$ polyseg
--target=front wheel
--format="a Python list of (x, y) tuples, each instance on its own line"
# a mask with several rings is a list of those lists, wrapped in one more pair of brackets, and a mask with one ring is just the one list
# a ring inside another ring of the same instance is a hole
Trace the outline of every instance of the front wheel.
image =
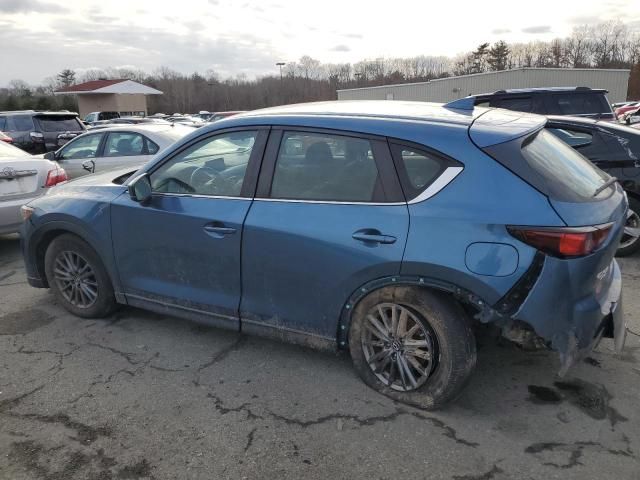
[(616, 256), (621, 257), (628, 256), (633, 254), (640, 250), (640, 201), (633, 197), (629, 197), (629, 208), (624, 228), (624, 232), (620, 242), (620, 245), (616, 253)]
[(98, 255), (93, 248), (77, 236), (69, 234), (64, 234), (54, 239), (47, 249), (45, 256), (45, 271), (48, 283), (54, 294), (63, 306), (72, 313), (78, 316), (88, 318), (98, 318), (107, 316), (113, 312), (117, 307), (113, 289), (109, 276)]
[(383, 288), (371, 294), (360, 302), (354, 310), (349, 336), (350, 352), (356, 369), (364, 381), (372, 388), (394, 399), (425, 409), (438, 408), (456, 397), (465, 385), (476, 365), (476, 351), (475, 340), (468, 317), (459, 305), (443, 294), (423, 289), (408, 287)]

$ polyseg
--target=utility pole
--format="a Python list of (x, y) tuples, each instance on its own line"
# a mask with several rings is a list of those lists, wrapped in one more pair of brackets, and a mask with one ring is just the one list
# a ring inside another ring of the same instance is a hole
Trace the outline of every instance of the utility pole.
[(284, 103), (283, 81), (282, 71), (282, 67), (286, 65), (286, 63), (284, 62), (277, 62), (275, 65), (279, 67), (280, 77), (280, 87), (281, 103)]
[(279, 62), (275, 65), (279, 67), (280, 75), (280, 79), (282, 85), (283, 76), (282, 75), (282, 67), (286, 65), (286, 63), (284, 62)]

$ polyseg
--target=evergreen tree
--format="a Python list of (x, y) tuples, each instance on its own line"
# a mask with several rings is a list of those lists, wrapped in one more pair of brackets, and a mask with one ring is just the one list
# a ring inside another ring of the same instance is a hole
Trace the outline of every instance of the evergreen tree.
[(57, 79), (60, 87), (67, 87), (73, 85), (75, 82), (75, 72), (70, 69), (64, 69), (57, 75)]
[(491, 48), (488, 53), (487, 61), (493, 71), (498, 71), (505, 70), (507, 67), (510, 50), (506, 42), (501, 40), (495, 43)]

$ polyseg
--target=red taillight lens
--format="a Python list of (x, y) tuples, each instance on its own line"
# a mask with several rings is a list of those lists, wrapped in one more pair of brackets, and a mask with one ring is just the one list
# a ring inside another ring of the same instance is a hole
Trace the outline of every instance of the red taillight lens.
[(577, 257), (589, 255), (601, 247), (608, 237), (612, 228), (611, 224), (594, 227), (566, 228), (539, 228), (517, 227), (508, 227), (509, 232), (518, 239), (548, 254), (563, 258)]
[(53, 169), (48, 172), (46, 181), (44, 187), (51, 187), (68, 180), (68, 177), (64, 169), (60, 167)]

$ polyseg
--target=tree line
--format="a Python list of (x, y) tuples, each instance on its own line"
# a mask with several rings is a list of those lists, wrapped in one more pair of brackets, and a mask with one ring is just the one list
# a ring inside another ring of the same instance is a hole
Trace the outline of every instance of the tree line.
[(6, 88), (0, 89), (0, 110), (31, 109), (78, 109), (73, 96), (54, 96), (53, 92), (62, 87), (91, 80), (119, 78), (131, 79), (163, 91), (164, 95), (148, 97), (149, 113), (162, 112), (166, 113), (207, 111), (246, 110), (282, 104), (336, 99), (336, 89), (376, 86), (386, 84), (417, 82), (452, 76), (526, 67), (587, 68), (630, 68), (632, 72), (629, 84), (628, 99), (640, 99), (640, 33), (633, 31), (619, 20), (596, 25), (576, 27), (570, 36), (553, 40), (549, 42), (535, 41), (527, 43), (483, 42), (473, 50), (455, 57), (421, 55), (409, 58), (380, 58), (340, 64), (323, 63), (308, 56), (284, 65), (281, 73), (250, 79), (243, 75), (222, 79), (213, 69), (202, 73), (184, 74), (163, 66), (150, 73), (141, 70), (116, 68), (94, 69), (78, 73), (68, 68), (54, 76), (45, 78), (40, 86), (31, 86), (21, 80), (12, 80)]

